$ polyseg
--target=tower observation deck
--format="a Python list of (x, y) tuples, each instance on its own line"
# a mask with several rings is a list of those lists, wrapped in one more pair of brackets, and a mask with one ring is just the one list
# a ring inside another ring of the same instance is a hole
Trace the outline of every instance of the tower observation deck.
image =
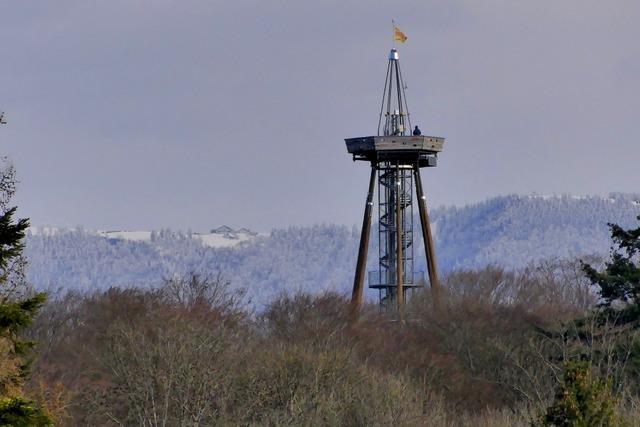
[(414, 188), (420, 220), (430, 286), (436, 292), (440, 287), (434, 245), (420, 173), (421, 168), (437, 166), (437, 154), (443, 150), (444, 138), (433, 136), (423, 136), (417, 128), (413, 132), (405, 95), (405, 85), (402, 77), (397, 50), (392, 49), (389, 57), (378, 125), (377, 135), (345, 139), (347, 149), (355, 161), (370, 162), (371, 170), (352, 295), (352, 305), (357, 314), (362, 303), (364, 283), (376, 179), (377, 178), (378, 235), (379, 251), (377, 268), (369, 273), (368, 287), (379, 290), (380, 307), (386, 310), (396, 306), (401, 319), (407, 290), (423, 286), (426, 282), (423, 272), (414, 271), (414, 238), (413, 234)]

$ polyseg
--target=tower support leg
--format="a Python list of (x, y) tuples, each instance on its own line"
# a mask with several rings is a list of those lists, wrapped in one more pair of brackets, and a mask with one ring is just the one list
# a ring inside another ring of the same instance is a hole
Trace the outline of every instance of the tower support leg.
[(399, 164), (396, 164), (396, 177), (395, 181), (396, 187), (395, 191), (396, 195), (396, 246), (397, 253), (396, 260), (396, 284), (397, 288), (396, 293), (398, 314), (401, 322), (403, 322), (404, 296), (403, 281), (404, 283), (403, 266), (404, 259), (403, 248), (404, 241), (403, 234), (403, 229), (402, 206), (404, 202), (402, 199), (403, 190)]
[(357, 317), (359, 313), (362, 304), (364, 284), (366, 264), (368, 251), (372, 212), (373, 208), (373, 202), (376, 172), (376, 166), (372, 161), (368, 193), (365, 207), (362, 227), (359, 248), (351, 302), (352, 314)]
[(417, 198), (418, 198), (420, 218), (424, 244), (429, 278), (431, 288), (434, 293), (434, 298), (438, 298), (441, 288), (438, 272), (435, 250), (426, 203), (426, 199), (424, 193), (418, 164), (414, 164), (414, 176)]

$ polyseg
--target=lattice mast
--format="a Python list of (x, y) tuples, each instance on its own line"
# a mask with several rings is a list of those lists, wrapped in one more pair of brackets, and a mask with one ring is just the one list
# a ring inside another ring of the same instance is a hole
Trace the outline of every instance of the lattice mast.
[[(411, 129), (410, 118), (408, 112), (405, 93), (405, 87), (400, 68), (399, 61), (399, 54), (396, 49), (392, 49), (389, 55), (387, 70), (378, 124), (378, 135), (405, 135), (406, 127), (407, 123)], [(382, 133), (380, 132), (383, 116), (385, 120)]]

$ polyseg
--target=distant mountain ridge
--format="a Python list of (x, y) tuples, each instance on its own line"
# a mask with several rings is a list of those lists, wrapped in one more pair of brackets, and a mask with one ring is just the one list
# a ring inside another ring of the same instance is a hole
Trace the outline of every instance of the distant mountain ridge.
[[(248, 241), (258, 236), (260, 234), (247, 228), (242, 228), (235, 230), (230, 227), (223, 225), (223, 226), (213, 229), (208, 233), (203, 233), (191, 232), (178, 234), (183, 236), (200, 240), (204, 246), (217, 248), (234, 246), (242, 242)], [(114, 239), (127, 241), (150, 242), (155, 241), (159, 233), (163, 232), (143, 230), (116, 230), (102, 231), (82, 230), (87, 234), (91, 234), (110, 239)], [(68, 229), (63, 229), (55, 227), (30, 227), (27, 232), (29, 236), (44, 235), (52, 235), (71, 231)], [(168, 234), (173, 234), (169, 230)]]
[[(254, 304), (264, 304), (281, 292), (304, 290), (314, 292), (326, 289), (348, 291), (352, 281), (360, 230), (338, 225), (316, 225), (273, 230), (268, 234), (257, 234), (247, 230), (236, 230), (220, 227), (204, 234), (175, 232), (170, 230), (97, 232), (79, 229), (35, 228), (27, 235), (26, 254), (30, 262), (27, 278), (39, 288), (103, 289), (109, 286), (154, 285), (164, 278), (191, 272), (209, 273), (220, 271), (236, 286), (246, 288)], [(549, 258), (573, 258), (588, 254), (607, 255), (610, 245), (607, 223), (612, 221), (628, 228), (637, 223), (635, 218), (640, 214), (640, 195), (613, 193), (608, 196), (503, 196), (462, 207), (444, 207), (433, 209), (430, 213), (435, 233), (439, 265), (444, 272), (461, 268), (474, 268), (489, 264), (521, 268), (533, 261)], [(417, 270), (424, 269), (424, 251), (415, 233), (415, 255)], [(369, 269), (375, 268), (377, 245), (374, 231), (371, 241)], [(420, 227), (417, 218), (414, 227)]]
[(525, 266), (532, 260), (554, 257), (571, 258), (586, 254), (606, 254), (611, 245), (607, 223), (616, 223), (626, 227), (636, 224), (636, 218), (640, 213), (640, 194), (611, 193), (607, 196), (574, 196), (568, 195), (552, 196), (536, 195), (522, 196), (512, 195), (493, 198), (483, 202), (462, 207), (436, 208), (430, 216), (436, 227), (439, 258), (444, 269), (482, 266), (490, 263), (512, 267)]

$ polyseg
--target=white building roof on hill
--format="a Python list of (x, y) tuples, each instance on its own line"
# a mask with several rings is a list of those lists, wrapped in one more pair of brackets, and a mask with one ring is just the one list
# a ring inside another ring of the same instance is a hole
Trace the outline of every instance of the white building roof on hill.
[(224, 225), (212, 230), (211, 231), (212, 234), (222, 234), (235, 233), (235, 230), (225, 225)]

